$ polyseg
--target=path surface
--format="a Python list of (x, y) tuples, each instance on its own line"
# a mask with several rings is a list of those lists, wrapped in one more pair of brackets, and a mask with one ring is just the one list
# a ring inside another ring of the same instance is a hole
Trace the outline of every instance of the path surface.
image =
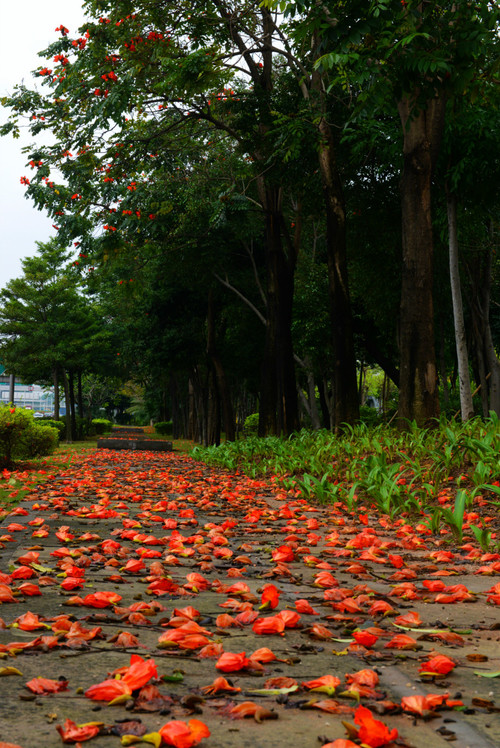
[[(120, 734), (151, 734), (173, 721), (200, 720), (212, 734), (201, 739), (201, 748), (282, 748), (313, 748), (349, 737), (358, 744), (441, 748), (451, 742), (458, 748), (487, 748), (500, 745), (500, 678), (483, 676), (500, 672), (500, 557), (473, 547), (451, 548), (400, 518), (393, 526), (371, 513), (351, 516), (338, 507), (318, 508), (273, 489), (272, 483), (214, 471), (182, 455), (94, 451), (74, 461), (36, 490), (2, 521), (0, 532), (0, 747), (49, 748), (62, 745), (62, 737), (76, 745), (99, 729), (86, 745), (97, 748), (120, 747)], [(122, 684), (88, 691), (122, 667)], [(310, 682), (327, 675), (330, 692), (312, 691)], [(436, 655), (452, 659), (448, 674), (424, 675), (420, 671), (440, 669), (446, 661)], [(71, 724), (95, 723), (99, 726), (71, 732)], [(405, 705), (405, 697), (435, 694), (434, 700), (415, 699)], [(222, 676), (235, 691), (217, 690)], [(122, 744), (142, 746), (139, 738), (124, 739)], [(266, 695), (255, 690), (292, 689)], [(387, 727), (365, 722), (368, 714)], [(355, 731), (349, 735), (343, 723), (355, 724)], [(56, 693), (33, 693), (48, 688)], [(119, 703), (107, 704), (117, 694)]]

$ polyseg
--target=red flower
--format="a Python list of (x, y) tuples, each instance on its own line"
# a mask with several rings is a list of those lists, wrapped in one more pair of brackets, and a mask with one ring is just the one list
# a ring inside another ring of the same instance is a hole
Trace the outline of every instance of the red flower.
[(100, 731), (100, 727), (103, 723), (90, 723), (78, 725), (68, 718), (62, 728), (59, 724), (56, 728), (60, 735), (63, 743), (74, 743), (89, 740), (97, 735)]
[(354, 721), (359, 727), (357, 738), (363, 743), (372, 748), (377, 748), (391, 742), (398, 737), (398, 732), (396, 728), (389, 730), (385, 724), (374, 718), (372, 712), (364, 706), (359, 706), (355, 712)]
[(254, 623), (252, 627), (252, 631), (257, 634), (273, 634), (275, 633), (282, 634), (285, 628), (285, 624), (283, 620), (277, 616), (272, 616), (265, 618), (258, 618)]
[(54, 693), (67, 690), (68, 685), (68, 681), (64, 680), (55, 680), (42, 677), (36, 677), (26, 683), (25, 687), (36, 694), (45, 694)]
[(249, 664), (249, 660), (246, 656), (245, 652), (238, 653), (224, 652), (219, 658), (215, 666), (219, 670), (223, 672), (233, 672), (238, 671), (244, 668)]
[(439, 675), (445, 675), (452, 671), (456, 667), (456, 663), (451, 659), (444, 655), (436, 655), (419, 667), (419, 672), (424, 674)]
[(277, 607), (280, 595), (280, 591), (272, 584), (267, 584), (262, 588), (261, 603), (260, 609), (269, 608), (273, 609)]
[(179, 748), (191, 748), (191, 746), (197, 745), (203, 738), (210, 736), (210, 731), (204, 723), (196, 719), (190, 719), (187, 724), (179, 720), (171, 721), (160, 728), (159, 732), (165, 744)]
[(357, 644), (367, 647), (370, 647), (377, 642), (378, 636), (363, 630), (357, 630), (359, 631), (354, 631), (352, 635)]

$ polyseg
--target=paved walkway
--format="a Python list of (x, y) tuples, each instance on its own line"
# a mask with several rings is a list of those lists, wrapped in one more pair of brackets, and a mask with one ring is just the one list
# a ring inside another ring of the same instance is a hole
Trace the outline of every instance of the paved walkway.
[[(162, 730), (164, 745), (191, 745), (171, 737), (169, 723), (191, 722), (192, 740), (207, 748), (282, 748), (314, 748), (349, 737), (355, 744), (442, 748), (450, 742), (458, 748), (489, 748), (500, 745), (500, 677), (485, 677), (500, 672), (500, 555), (486, 554), (470, 543), (454, 549), (400, 518), (393, 526), (370, 511), (353, 517), (338, 507), (315, 507), (273, 489), (272, 483), (211, 470), (183, 455), (99, 450), (74, 460), (35, 491), (2, 521), (0, 532), (0, 746), (52, 748), (65, 741), (100, 748), (119, 746), (121, 734), (137, 734), (122, 744), (140, 746), (140, 736)], [(123, 683), (97, 687), (120, 668)], [(86, 723), (98, 723), (95, 727), (75, 728)], [(432, 699), (406, 699), (431, 694)]]

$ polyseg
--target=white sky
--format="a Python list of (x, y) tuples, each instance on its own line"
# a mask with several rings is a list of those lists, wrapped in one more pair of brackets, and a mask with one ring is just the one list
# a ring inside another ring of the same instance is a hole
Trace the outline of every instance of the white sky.
[[(11, 92), (15, 84), (23, 80), (31, 88), (35, 82), (30, 72), (43, 63), (37, 54), (60, 36), (54, 30), (62, 24), (68, 28), (71, 36), (76, 35), (77, 28), (83, 24), (82, 0), (5, 0), (0, 0), (0, 97)], [(11, 135), (0, 138), (0, 288), (4, 287), (9, 280), (22, 275), (21, 259), (34, 254), (36, 250), (35, 241), (45, 241), (54, 233), (51, 220), (42, 212), (35, 209), (31, 202), (24, 197), (24, 186), (19, 183), (22, 175), (30, 177), (31, 168), (25, 166), (26, 158), (21, 152), (22, 146), (31, 142), (30, 138), (14, 140)], [(6, 122), (9, 111), (0, 107), (0, 123)]]

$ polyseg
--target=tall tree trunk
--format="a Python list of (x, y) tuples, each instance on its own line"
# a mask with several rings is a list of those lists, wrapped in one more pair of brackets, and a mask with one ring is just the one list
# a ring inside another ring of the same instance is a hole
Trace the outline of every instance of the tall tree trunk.
[(208, 299), (207, 322), (207, 353), (210, 358), (214, 370), (219, 398), (222, 408), (225, 437), (227, 441), (234, 441), (235, 437), (235, 428), (234, 415), (231, 397), (223, 364), (217, 349), (216, 340), (215, 317), (213, 294), (213, 289), (209, 289)]
[[(311, 102), (319, 117), (318, 132), (319, 136), (318, 149), (319, 168), (322, 183), (326, 216), (326, 240), (331, 326), (333, 351), (332, 382), (334, 394), (334, 425), (336, 431), (341, 430), (344, 423), (351, 424), (359, 419), (359, 406), (353, 332), (353, 324), (348, 282), (346, 244), (346, 212), (342, 184), (336, 160), (335, 144), (332, 129), (326, 117), (326, 102), (324, 84), (320, 71), (316, 70), (312, 75), (311, 82), (312, 93)], [(314, 41), (315, 46), (319, 49), (319, 39), (316, 34)]]
[(72, 436), (71, 413), (71, 402), (68, 379), (67, 375), (65, 370), (63, 368), (62, 374), (66, 411), (65, 419), (66, 429), (66, 441), (71, 444), (72, 441)]
[(431, 211), (431, 179), (438, 152), (443, 129), (446, 104), (444, 97), (436, 98), (427, 102), (425, 107), (417, 108), (418, 91), (414, 97), (405, 97), (397, 102), (403, 130), (403, 145), (404, 163), (400, 186), (402, 209), (402, 236), (403, 258), (400, 316), (400, 376), (399, 419), (402, 426), (408, 421), (416, 421), (418, 425), (430, 424), (439, 414), (439, 406), (434, 331), (433, 288), (433, 245)]
[(78, 414), (80, 418), (84, 418), (83, 392), (82, 389), (82, 372), (78, 370), (77, 379), (77, 394)]
[(492, 336), (490, 321), (491, 286), (492, 274), (492, 261), (493, 251), (489, 250), (486, 256), (485, 269), (483, 278), (482, 291), (483, 295), (482, 306), (484, 318), (484, 344), (485, 356), (490, 374), (489, 387), (489, 410), (495, 412), (500, 418), (500, 362), (497, 356)]
[(469, 369), (469, 363), (464, 319), (459, 267), (457, 223), (457, 199), (455, 195), (447, 190), (447, 210), (448, 224), (450, 277), (456, 349), (459, 383), (461, 414), (462, 422), (472, 418), (474, 414)]
[(198, 428), (198, 423), (196, 418), (196, 414), (195, 393), (193, 383), (193, 377), (191, 376), (188, 383), (188, 427), (187, 438), (197, 442), (200, 436)]
[(68, 371), (68, 385), (70, 401), (69, 405), (70, 409), (71, 433), (71, 437), (73, 441), (76, 441), (78, 437), (77, 433), (76, 416), (75, 400), (74, 385), (74, 375), (73, 371)]
[(52, 372), (54, 391), (54, 419), (58, 420), (60, 416), (60, 411), (59, 388), (59, 371), (57, 365)]
[[(256, 123), (259, 135), (252, 154), (259, 172), (256, 180), (260, 201), (265, 218), (265, 239), (267, 282), (267, 314), (265, 342), (261, 370), (259, 421), (259, 434), (290, 434), (299, 427), (298, 408), (291, 330), (295, 264), (296, 260), (295, 249), (290, 247), (286, 253), (282, 243), (284, 223), (281, 210), (281, 188), (275, 185), (279, 180), (279, 164), (274, 168), (272, 153), (267, 136), (272, 118), (271, 96), (274, 84), (273, 57), (273, 35), (275, 28), (273, 11), (263, 5), (259, 6), (260, 22), (254, 16), (248, 27), (247, 9), (240, 17), (238, 10), (230, 8), (221, 0), (215, 0), (215, 5), (226, 24), (229, 35), (246, 64), (257, 95)], [(259, 61), (255, 59), (247, 41), (247, 35), (260, 32)]]
[(16, 374), (12, 373), (9, 376), (9, 403), (13, 405), (14, 405), (15, 395), (15, 375)]
[(264, 207), (266, 226), (267, 307), (265, 340), (261, 372), (259, 423), (259, 435), (274, 434), (288, 435), (299, 428), (297, 393), (291, 329), (294, 285), (295, 257), (285, 253), (282, 240), (281, 190), (264, 184), (262, 179), (260, 184), (261, 200)]
[(313, 430), (320, 430), (321, 426), (321, 421), (316, 396), (317, 390), (312, 362), (309, 356), (305, 357), (307, 384), (308, 396), (310, 419), (311, 417), (311, 425)]
[(206, 446), (213, 445), (220, 445), (221, 427), (221, 416), (220, 399), (217, 386), (217, 381), (215, 371), (213, 369), (209, 372), (207, 384), (207, 407), (206, 405), (207, 419)]
[(443, 389), (443, 400), (446, 405), (449, 404), (450, 396), (447, 370), (446, 366), (445, 347), (445, 338), (443, 320), (441, 315), (439, 321), (439, 361), (441, 381)]
[(471, 282), (471, 292), (470, 305), (472, 313), (472, 323), (474, 339), (474, 349), (477, 369), (481, 387), (480, 391), (483, 415), (487, 416), (491, 409), (500, 416), (500, 362), (497, 356), (493, 341), (490, 323), (491, 283), (492, 263), (492, 250), (487, 248), (476, 255), (468, 265)]

